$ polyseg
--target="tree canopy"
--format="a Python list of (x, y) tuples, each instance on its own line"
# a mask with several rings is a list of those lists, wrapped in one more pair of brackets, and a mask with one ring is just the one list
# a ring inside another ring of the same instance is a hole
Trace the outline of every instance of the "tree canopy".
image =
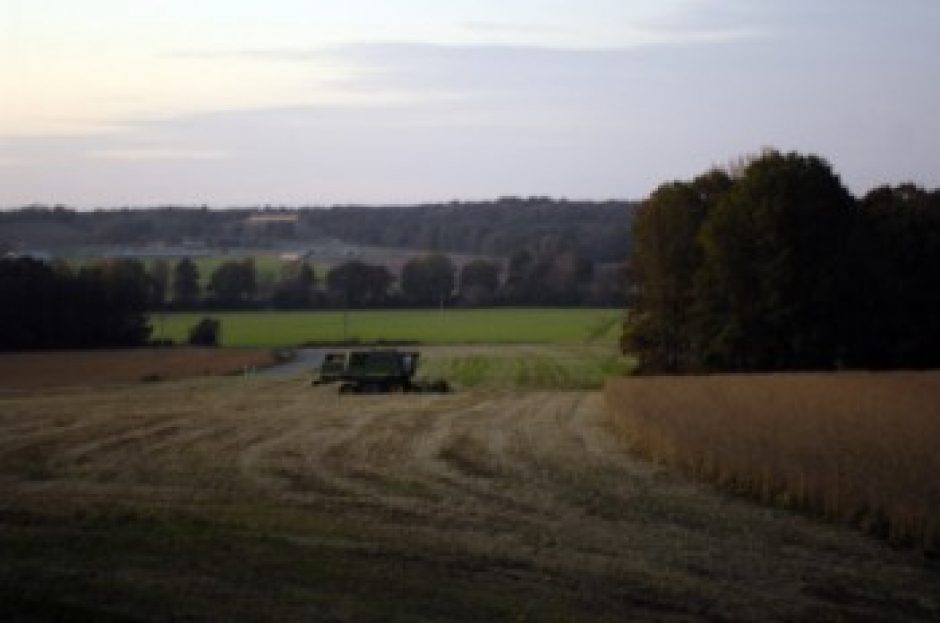
[(138, 261), (120, 260), (83, 268), (76, 272), (63, 265), (54, 266), (32, 259), (0, 259), (0, 350), (127, 347), (138, 346), (146, 342), (150, 332), (145, 313), (150, 294), (144, 268)]
[(364, 263), (357, 260), (353, 260), (334, 267), (327, 273), (327, 295), (335, 306), (358, 308), (382, 305), (388, 300), (388, 290), (394, 278), (384, 266), (378, 266)]
[(408, 301), (417, 305), (437, 305), (447, 303), (452, 296), (455, 284), (455, 267), (447, 256), (440, 254), (432, 254), (425, 256), (411, 259), (404, 265), (401, 275), (401, 289)]
[(937, 282), (940, 275), (940, 195), (909, 186), (877, 189), (860, 202), (855, 200), (826, 162), (816, 156), (766, 151), (733, 174), (711, 172), (692, 181), (662, 184), (637, 212), (632, 235), (632, 313), (625, 328), (624, 347), (638, 352), (641, 370), (653, 372), (787, 370), (938, 365), (940, 361), (940, 342), (934, 319), (940, 316)]

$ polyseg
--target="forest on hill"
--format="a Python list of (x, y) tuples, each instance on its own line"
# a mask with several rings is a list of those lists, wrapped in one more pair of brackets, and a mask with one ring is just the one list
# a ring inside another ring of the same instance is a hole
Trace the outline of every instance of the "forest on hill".
[(507, 258), (521, 249), (533, 251), (544, 247), (563, 248), (593, 262), (614, 263), (627, 257), (626, 244), (633, 204), (625, 201), (579, 202), (537, 197), (523, 198), (510, 197), (488, 202), (461, 202), (407, 206), (340, 206), (325, 208), (239, 208), (223, 209), (167, 207), (78, 211), (62, 207), (28, 207), (0, 212), (0, 251), (46, 250), (89, 245), (196, 245), (212, 248), (254, 247), (291, 247), (324, 240), (337, 240), (345, 243), (426, 251), (475, 254)]

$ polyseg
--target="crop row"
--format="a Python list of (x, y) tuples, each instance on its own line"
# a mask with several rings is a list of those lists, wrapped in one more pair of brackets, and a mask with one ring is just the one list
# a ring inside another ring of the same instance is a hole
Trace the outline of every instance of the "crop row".
[(850, 523), (898, 544), (917, 545), (935, 553), (940, 547), (940, 405), (940, 372), (916, 373), (859, 373), (728, 375), (612, 379), (606, 383), (605, 394), (614, 425), (634, 448), (659, 461), (676, 466), (730, 489), (780, 506), (802, 509), (831, 520)]

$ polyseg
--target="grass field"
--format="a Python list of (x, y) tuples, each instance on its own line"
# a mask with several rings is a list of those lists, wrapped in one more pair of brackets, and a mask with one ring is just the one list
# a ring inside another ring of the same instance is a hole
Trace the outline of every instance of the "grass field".
[(222, 339), (225, 346), (290, 346), (310, 342), (350, 340), (412, 340), (424, 343), (450, 344), (455, 343), (558, 343), (565, 344), (592, 343), (613, 345), (619, 337), (622, 311), (611, 309), (492, 308), (488, 309), (394, 310), (295, 312), (268, 311), (262, 312), (180, 313), (157, 314), (151, 317), (154, 338), (168, 338), (180, 342), (185, 341), (188, 329), (206, 314), (222, 320)]
[(609, 380), (605, 397), (615, 425), (637, 449), (654, 458), (681, 467), (694, 474), (779, 506), (806, 509), (835, 521), (851, 523), (900, 544), (910, 544), (940, 554), (940, 372), (917, 373), (867, 373), (718, 375), (706, 377), (659, 377)]
[(474, 389), (490, 391), (521, 390), (552, 390), (556, 391), (601, 389), (607, 376), (627, 374), (635, 364), (634, 358), (622, 356), (608, 344), (560, 344), (556, 345), (496, 345), (422, 346), (419, 376), (445, 379), (459, 390)]

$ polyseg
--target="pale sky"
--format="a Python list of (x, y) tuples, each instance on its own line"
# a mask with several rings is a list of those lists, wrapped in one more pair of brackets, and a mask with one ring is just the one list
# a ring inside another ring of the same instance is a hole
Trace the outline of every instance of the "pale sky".
[(936, 0), (448, 0), (137, 0), (0, 0), (0, 207), (38, 203), (88, 207), (167, 204), (223, 206), (269, 204), (397, 203), (537, 195), (592, 199), (640, 199), (663, 181), (688, 177), (769, 146), (818, 154), (828, 159), (852, 191), (860, 195), (877, 184), (911, 181), (930, 187), (940, 186), (940, 3)]

